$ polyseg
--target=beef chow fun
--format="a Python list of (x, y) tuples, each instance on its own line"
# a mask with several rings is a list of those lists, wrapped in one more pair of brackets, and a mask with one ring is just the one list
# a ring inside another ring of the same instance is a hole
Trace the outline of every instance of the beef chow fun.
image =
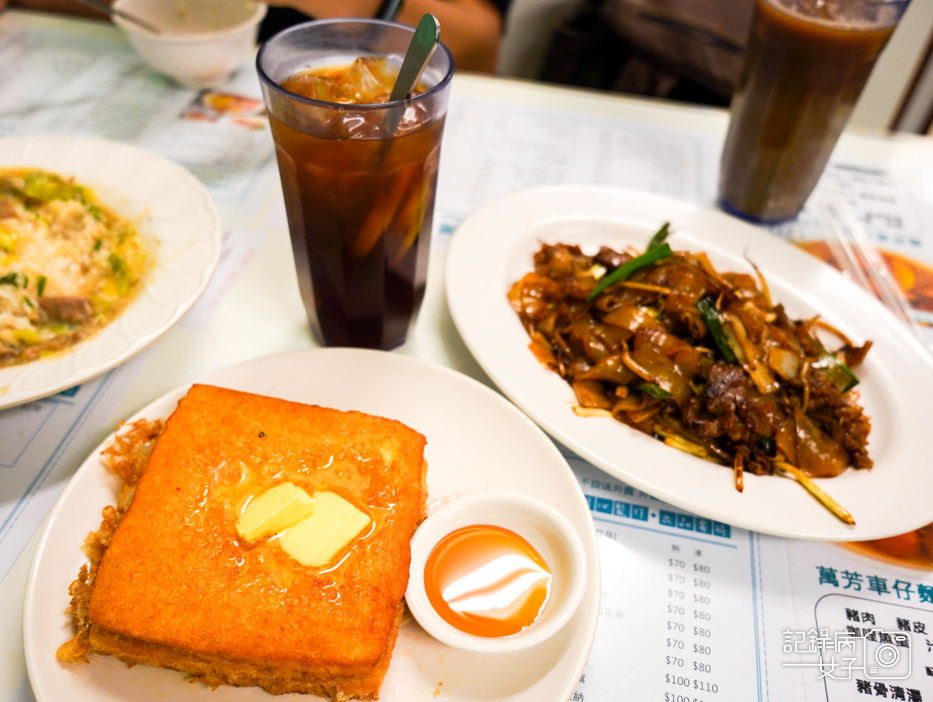
[(764, 276), (716, 270), (705, 253), (674, 251), (666, 241), (670, 229), (665, 223), (642, 252), (602, 247), (592, 256), (573, 244), (543, 244), (533, 257), (534, 269), (512, 285), (507, 297), (531, 339), (530, 349), (538, 360), (569, 383), (575, 394), (577, 415), (610, 417), (682, 451), (733, 468), (736, 488), (742, 491), (746, 471), (758, 475), (789, 474), (798, 480), (844, 520), (854, 524), (850, 514), (827, 498), (809, 479), (835, 477), (847, 469), (869, 469), (872, 465), (867, 443), (871, 423), (858, 402), (856, 369), (871, 347), (870, 340), (859, 345), (817, 317), (799, 320), (790, 318), (781, 304), (773, 302)]

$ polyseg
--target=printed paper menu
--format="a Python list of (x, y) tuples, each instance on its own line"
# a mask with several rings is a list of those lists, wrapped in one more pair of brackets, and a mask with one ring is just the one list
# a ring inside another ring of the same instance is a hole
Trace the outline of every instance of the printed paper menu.
[(793, 597), (800, 602), (797, 629), (785, 633), (784, 649), (799, 656), (797, 663), (807, 689), (807, 700), (839, 702), (877, 698), (918, 702), (933, 700), (933, 568), (897, 563), (894, 559), (869, 555), (865, 550), (843, 545), (788, 541), (787, 550)]
[(899, 566), (863, 556), (846, 545), (780, 539), (739, 529), (674, 508), (603, 473), (569, 452), (565, 452), (588, 500), (598, 535), (602, 576), (601, 613), (592, 654), (572, 702), (610, 702), (621, 698), (667, 702), (688, 702), (798, 700), (805, 702), (857, 702), (870, 696), (914, 702), (933, 701), (933, 571)]
[(716, 700), (765, 700), (794, 679), (792, 670), (782, 681), (769, 669), (779, 662), (767, 645), (765, 621), (790, 617), (789, 612), (781, 613), (781, 602), (766, 602), (765, 577), (774, 586), (787, 581), (779, 568), (770, 573), (771, 565), (785, 561), (782, 542), (682, 511), (606, 475), (570, 453), (565, 453), (580, 481), (590, 507), (598, 535), (603, 581), (601, 611), (594, 647), (584, 675), (572, 699), (578, 702), (608, 702), (619, 698), (668, 702), (712, 702)]

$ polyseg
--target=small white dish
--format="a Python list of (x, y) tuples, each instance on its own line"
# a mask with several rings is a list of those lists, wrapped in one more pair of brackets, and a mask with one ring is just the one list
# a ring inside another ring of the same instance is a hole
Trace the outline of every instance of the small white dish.
[[(425, 631), (441, 642), (455, 648), (474, 652), (497, 653), (520, 651), (539, 644), (556, 634), (571, 618), (582, 600), (587, 576), (585, 552), (580, 537), (568, 521), (556, 509), (537, 499), (520, 493), (500, 492), (483, 492), (460, 497), (446, 504), (428, 517), (419, 527), (411, 542), (411, 568), (406, 600), (409, 610)], [(440, 540), (455, 530), (472, 525), (491, 525), (510, 530), (525, 539), (538, 553), (548, 566), (552, 578), (550, 595), (541, 613), (533, 623), (512, 636), (488, 637), (465, 633), (442, 618), (431, 603), (426, 590), (424, 573), (427, 559)]]
[(255, 48), (259, 23), (267, 12), (267, 4), (244, 0), (116, 0), (113, 6), (151, 24), (160, 30), (158, 35), (118, 16), (114, 16), (114, 21), (126, 34), (136, 50), (153, 69), (174, 79), (183, 86), (200, 89), (217, 87), (245, 62)]

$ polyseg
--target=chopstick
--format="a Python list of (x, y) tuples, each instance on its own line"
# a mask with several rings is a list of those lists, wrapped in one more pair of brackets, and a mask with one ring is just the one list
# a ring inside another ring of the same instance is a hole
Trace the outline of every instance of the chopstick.
[(878, 250), (871, 241), (850, 207), (840, 195), (822, 202), (825, 223), (832, 236), (827, 238), (843, 269), (853, 282), (880, 299), (917, 337), (922, 339), (919, 325), (903, 291)]

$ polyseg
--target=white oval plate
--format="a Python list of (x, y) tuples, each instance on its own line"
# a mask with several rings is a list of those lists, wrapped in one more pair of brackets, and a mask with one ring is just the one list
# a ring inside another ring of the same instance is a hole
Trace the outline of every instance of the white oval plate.
[[(556, 186), (531, 189), (498, 199), (465, 220), (454, 236), (447, 252), (446, 293), (451, 315), (468, 348), (499, 388), (554, 438), (607, 473), (670, 504), (739, 527), (782, 536), (819, 540), (860, 540), (900, 534), (933, 521), (933, 477), (929, 447), (929, 403), (933, 393), (933, 358), (908, 329), (875, 299), (827, 265), (776, 236), (719, 212), (644, 193), (600, 186)], [(667, 220), (672, 224), (669, 242), (674, 249), (706, 251), (718, 270), (754, 272), (749, 260), (761, 269), (775, 302), (783, 303), (793, 319), (819, 315), (858, 343), (871, 339), (875, 343), (857, 372), (862, 404), (872, 423), (868, 450), (876, 465), (869, 471), (848, 470), (836, 478), (816, 481), (856, 518), (855, 527), (844, 525), (794, 481), (778, 477), (746, 475), (744, 493), (734, 490), (732, 471), (683, 453), (612, 419), (578, 417), (573, 413), (574, 395), (569, 385), (539, 363), (528, 349), (529, 339), (506, 296), (512, 284), (533, 268), (532, 257), (542, 243), (575, 243), (594, 254), (601, 243), (618, 249), (630, 245), (643, 250), (651, 235)]]
[(50, 171), (66, 177), (73, 176), (79, 184), (90, 187), (104, 204), (139, 224), (139, 231), (146, 241), (153, 260), (137, 296), (125, 310), (107, 326), (70, 349), (30, 363), (0, 369), (0, 409), (48, 396), (82, 383), (128, 360), (170, 329), (198, 299), (216, 269), (221, 252), (222, 234), (220, 215), (203, 185), (183, 167), (151, 152), (130, 145), (99, 139), (52, 135), (0, 138), (0, 168), (33, 167)]
[[(490, 490), (516, 491), (534, 496), (560, 511), (571, 523), (583, 541), (588, 566), (585, 596), (573, 618), (551, 639), (529, 650), (493, 656), (454, 650), (430, 638), (412, 619), (401, 630), (380, 698), (382, 702), (435, 702), (437, 692), (448, 701), (567, 702), (577, 685), (592, 644), (599, 611), (600, 591), (599, 562), (594, 529), (587, 504), (573, 473), (553, 442), (530, 420), (496, 392), (462, 374), (397, 354), (365, 350), (321, 349), (261, 358), (214, 373), (198, 381), (337, 409), (361, 411), (397, 419), (426, 435), (430, 512), (456, 496)], [(210, 687), (187, 683), (185, 674), (141, 665), (130, 668), (115, 658), (94, 655), (89, 665), (62, 665), (54, 658), (57, 647), (71, 636), (70, 618), (64, 614), (69, 601), (68, 588), (85, 559), (80, 549), (86, 534), (99, 528), (102, 508), (115, 501), (116, 480), (102, 465), (97, 450), (82, 465), (53, 508), (30, 569), (24, 605), (24, 648), (28, 671), (37, 702), (148, 702), (165, 699), (177, 702), (259, 702), (271, 699), (261, 688)], [(139, 412), (135, 417), (166, 418), (187, 390), (186, 386), (168, 394)], [(304, 695), (285, 698), (318, 699)]]

